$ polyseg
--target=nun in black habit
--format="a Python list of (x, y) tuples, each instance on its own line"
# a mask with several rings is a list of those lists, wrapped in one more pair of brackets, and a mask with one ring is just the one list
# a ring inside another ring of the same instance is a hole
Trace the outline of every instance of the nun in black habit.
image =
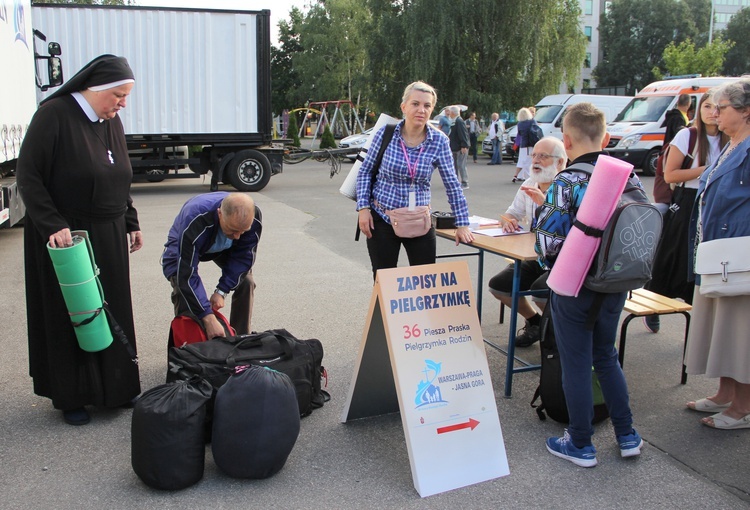
[(106, 301), (134, 350), (136, 345), (132, 308), (129, 271), (129, 254), (141, 248), (143, 242), (137, 215), (130, 196), (132, 173), (127, 151), (123, 126), (117, 112), (126, 106), (126, 99), (134, 85), (134, 75), (125, 58), (103, 54), (89, 63), (56, 92), (44, 100), (32, 119), (22, 145), (17, 168), (17, 183), (26, 208), (24, 241), (25, 275), (30, 373), (36, 394), (50, 398), (54, 407), (62, 411), (65, 422), (75, 425), (87, 424), (91, 418), (84, 406), (91, 405), (113, 408), (128, 405), (140, 392), (138, 367), (122, 343), (116, 340), (102, 352), (90, 353), (79, 348), (46, 245), (61, 247), (72, 245), (71, 230), (88, 230)]

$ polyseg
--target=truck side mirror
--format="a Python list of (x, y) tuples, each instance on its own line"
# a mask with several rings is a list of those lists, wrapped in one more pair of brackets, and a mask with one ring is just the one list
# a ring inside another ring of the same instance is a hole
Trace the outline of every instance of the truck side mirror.
[(52, 56), (48, 58), (48, 77), (49, 87), (56, 87), (62, 85), (63, 81), (63, 76), (61, 59), (56, 56)]
[(59, 43), (55, 42), (50, 42), (48, 45), (48, 54), (51, 56), (55, 57), (61, 55), (62, 53)]

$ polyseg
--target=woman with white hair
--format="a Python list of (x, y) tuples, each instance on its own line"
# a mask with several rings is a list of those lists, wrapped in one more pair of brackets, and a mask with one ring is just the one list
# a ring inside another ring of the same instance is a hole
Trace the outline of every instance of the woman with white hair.
[[(693, 310), (686, 355), (687, 372), (691, 374), (704, 374), (708, 377), (719, 378), (719, 388), (715, 395), (686, 403), (688, 408), (696, 411), (716, 413), (701, 420), (704, 425), (719, 429), (750, 429), (750, 344), (748, 340), (750, 295), (742, 295), (727, 297), (707, 297), (701, 293), (701, 276), (696, 274), (696, 287), (693, 299)], [(717, 160), (701, 176), (691, 222), (691, 245), (697, 247), (702, 243), (714, 240), (750, 236), (750, 223), (747, 219), (750, 214), (750, 78), (722, 85), (716, 92), (713, 99), (718, 116), (718, 128), (731, 138)]]
[(520, 180), (522, 182), (529, 177), (529, 169), (532, 163), (531, 156), (531, 152), (534, 144), (530, 142), (530, 129), (534, 121), (531, 111), (527, 108), (521, 108), (517, 114), (518, 123), (517, 126), (517, 133), (515, 143), (517, 146), (518, 158), (516, 170), (515, 174), (512, 180), (514, 183)]

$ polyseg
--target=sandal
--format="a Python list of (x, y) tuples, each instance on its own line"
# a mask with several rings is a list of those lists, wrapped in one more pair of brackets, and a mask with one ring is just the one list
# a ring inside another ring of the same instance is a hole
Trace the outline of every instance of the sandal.
[(731, 403), (722, 404), (718, 404), (708, 398), (704, 398), (698, 400), (694, 402), (689, 402), (686, 404), (687, 408), (695, 411), (702, 412), (716, 413), (728, 408), (729, 408)]
[(707, 426), (718, 429), (730, 430), (750, 428), (750, 413), (739, 419), (735, 419), (720, 412), (709, 417), (701, 419), (701, 423)]

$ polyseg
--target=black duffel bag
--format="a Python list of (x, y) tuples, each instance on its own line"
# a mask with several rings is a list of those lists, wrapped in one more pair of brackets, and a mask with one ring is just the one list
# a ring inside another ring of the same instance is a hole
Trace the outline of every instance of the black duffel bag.
[(209, 381), (216, 390), (225, 383), (236, 367), (251, 365), (268, 367), (288, 375), (295, 387), (301, 417), (307, 416), (316, 408), (322, 407), (329, 397), (321, 388), (323, 348), (321, 343), (318, 339), (300, 340), (284, 329), (275, 329), (262, 332), (226, 338), (216, 338), (203, 342), (184, 345), (178, 348), (170, 346), (168, 354), (169, 368), (167, 381), (189, 378), (194, 375), (198, 375)]

